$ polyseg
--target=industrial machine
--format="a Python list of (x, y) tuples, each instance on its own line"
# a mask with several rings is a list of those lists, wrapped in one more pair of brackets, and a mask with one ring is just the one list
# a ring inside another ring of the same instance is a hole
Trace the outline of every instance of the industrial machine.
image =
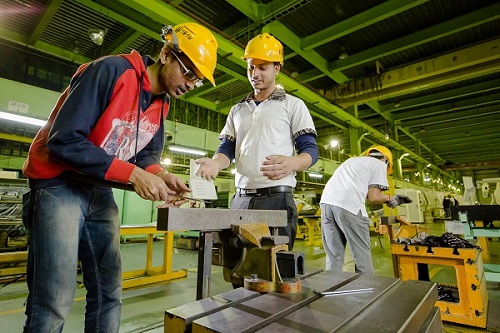
[[(181, 209), (159, 208), (158, 213), (157, 229), (163, 231), (200, 230), (198, 269), (197, 301), (165, 311), (165, 332), (332, 332), (442, 332), (442, 326), (439, 309), (435, 305), (438, 293), (436, 283), (421, 281), (410, 281), (404, 282), (397, 278), (342, 272), (323, 271), (306, 272), (300, 259), (292, 259), (291, 275), (296, 275), (301, 287), (285, 293), (281, 285), (269, 283), (284, 280), (272, 274), (273, 266), (280, 266), (279, 253), (286, 253), (284, 239), (270, 235), (268, 227), (286, 226), (286, 211), (203, 209)], [(219, 295), (209, 295), (209, 289), (212, 241), (214, 234), (227, 230), (245, 245), (246, 254), (231, 271), (230, 280), (242, 274), (235, 274), (241, 267), (245, 273), (252, 272), (257, 262), (267, 271), (261, 272), (262, 276), (246, 276), (244, 286)], [(254, 288), (253, 282), (258, 282), (261, 277), (265, 281), (264, 286), (274, 286), (274, 290)], [(397, 315), (387, 316), (388, 309)], [(254, 249), (260, 249), (253, 254), (247, 255)], [(281, 268), (274, 273), (286, 271)], [(245, 266), (254, 267), (246, 270)]]
[(420, 190), (410, 189), (396, 189), (394, 193), (408, 196), (412, 201), (411, 203), (399, 206), (397, 208), (398, 215), (403, 216), (412, 223), (424, 223), (424, 218), (422, 206), (423, 200)]
[(439, 309), (435, 305), (437, 298), (437, 287), (435, 283), (420, 281), (402, 281), (396, 278), (344, 272), (320, 271), (305, 275), (302, 280), (302, 292), (294, 294), (281, 294), (273, 292), (264, 294), (240, 288), (181, 306), (167, 310), (165, 314), (164, 332), (174, 333), (183, 332), (230, 332), (234, 333), (251, 332), (421, 332), (435, 333), (442, 332), (442, 324)]
[[(269, 228), (264, 222), (255, 224), (237, 225), (231, 227), (231, 236), (222, 245), (223, 268), (224, 279), (236, 286), (243, 285), (246, 289), (261, 292), (295, 293), (301, 291), (301, 284), (297, 274), (304, 274), (304, 257), (302, 253), (288, 251), (288, 236), (271, 235)], [(234, 256), (236, 250), (239, 257), (235, 264), (226, 259), (227, 250)]]
[[(268, 281), (267, 286), (276, 288), (277, 274), (275, 268), (278, 264), (277, 253), (287, 248), (288, 239), (284, 240), (278, 236), (270, 236), (269, 227), (284, 227), (287, 223), (286, 211), (266, 210), (213, 209), (207, 208), (202, 209), (192, 208), (178, 209), (174, 208), (158, 208), (158, 214), (157, 229), (163, 231), (199, 230), (197, 292), (197, 299), (208, 297), (211, 277), (212, 251), (215, 237), (235, 249), (240, 249), (245, 253), (242, 257), (236, 250), (225, 254), (236, 254), (231, 258), (222, 254), (223, 260), (228, 268), (225, 273), (226, 280), (238, 285), (243, 285), (245, 276), (251, 278), (253, 273), (256, 281)], [(260, 271), (254, 271), (260, 266), (253, 263), (258, 262), (262, 263), (263, 258), (270, 260), (275, 260), (272, 265), (268, 261)], [(265, 228), (259, 225), (265, 222)]]

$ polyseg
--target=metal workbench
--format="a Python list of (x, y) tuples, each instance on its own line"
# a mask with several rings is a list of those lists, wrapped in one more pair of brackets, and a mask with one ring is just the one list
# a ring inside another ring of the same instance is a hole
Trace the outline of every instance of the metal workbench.
[[(165, 314), (165, 332), (229, 332), (233, 333), (254, 332), (284, 332), (288, 333), (299, 332), (405, 332), (443, 332), (439, 309), (435, 305), (438, 295), (436, 283), (417, 281), (402, 281), (396, 278), (370, 275), (358, 275), (353, 273), (328, 271), (313, 273), (302, 278), (302, 292), (294, 294), (259, 293), (240, 288), (168, 310)], [(373, 291), (325, 296), (317, 293), (328, 291), (371, 289)]]

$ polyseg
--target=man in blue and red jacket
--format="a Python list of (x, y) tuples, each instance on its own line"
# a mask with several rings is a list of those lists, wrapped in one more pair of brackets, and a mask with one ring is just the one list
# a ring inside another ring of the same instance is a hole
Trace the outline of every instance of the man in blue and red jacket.
[[(215, 69), (218, 45), (212, 33), (204, 27), (195, 23), (185, 23), (166, 27), (161, 32), (165, 43), (156, 62), (148, 56), (143, 57), (135, 51), (128, 55), (108, 56), (81, 66), (74, 75), (68, 88), (62, 93), (50, 115), (47, 124), (37, 133), (22, 171), (28, 178), (30, 190), (23, 199), (23, 221), (30, 232), (27, 277), (29, 291), (26, 309), (27, 317), (23, 332), (60, 332), (72, 306), (75, 291), (78, 261), (82, 263), (83, 280), (87, 290), (85, 324), (85, 332), (118, 332), (120, 323), (122, 274), (119, 247), (120, 238), (118, 212), (110, 186), (102, 186), (103, 180), (118, 184), (131, 184), (135, 192), (143, 199), (165, 202), (163, 206), (176, 206), (182, 203), (178, 198), (189, 190), (181, 179), (171, 174), (161, 166), (160, 159), (164, 143), (164, 121), (169, 111), (169, 97), (176, 98), (202, 85), (204, 77), (215, 85), (213, 75)], [(78, 182), (83, 176), (96, 182)]]

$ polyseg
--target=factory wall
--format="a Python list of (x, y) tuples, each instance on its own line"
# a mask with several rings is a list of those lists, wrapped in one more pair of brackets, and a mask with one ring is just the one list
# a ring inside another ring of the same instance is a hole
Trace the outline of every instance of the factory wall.
[[(60, 93), (0, 78), (0, 111), (22, 114), (27, 116), (45, 120), (48, 116)], [(214, 152), (219, 145), (218, 133), (167, 120), (164, 128), (172, 133), (172, 140), (166, 144), (178, 144)], [(141, 199), (134, 193), (116, 190), (117, 203), (122, 207), (121, 211), (123, 224), (138, 224), (147, 223), (156, 220), (154, 204)], [(413, 188), (422, 191), (425, 201), (424, 205), (425, 209), (435, 210), (441, 206), (442, 199), (446, 192), (436, 191), (423, 186), (395, 179), (396, 188)], [(320, 183), (325, 183), (338, 166), (339, 162), (324, 159), (320, 159), (309, 171), (325, 174)], [(0, 154), (0, 168), (11, 170), (20, 170), (27, 156), (9, 156)], [(216, 179), (216, 186), (226, 192), (234, 193), (234, 185), (232, 179)], [(310, 181), (304, 172), (297, 177), (305, 183)], [(187, 175), (179, 173), (180, 177), (187, 181)], [(39, 129), (34, 126), (33, 131)], [(320, 188), (315, 192), (321, 192)], [(128, 207), (135, 207), (129, 210)], [(300, 188), (296, 188), (299, 193)]]

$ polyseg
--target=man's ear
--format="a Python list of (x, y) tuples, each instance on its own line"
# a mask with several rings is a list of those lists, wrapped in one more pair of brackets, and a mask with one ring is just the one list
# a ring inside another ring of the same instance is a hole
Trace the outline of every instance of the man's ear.
[(163, 47), (160, 53), (159, 59), (161, 63), (161, 64), (165, 64), (168, 56), (170, 52), (170, 49), (167, 47)]
[(281, 68), (281, 65), (278, 63), (276, 63), (274, 67), (275, 67), (275, 76), (278, 75)]

